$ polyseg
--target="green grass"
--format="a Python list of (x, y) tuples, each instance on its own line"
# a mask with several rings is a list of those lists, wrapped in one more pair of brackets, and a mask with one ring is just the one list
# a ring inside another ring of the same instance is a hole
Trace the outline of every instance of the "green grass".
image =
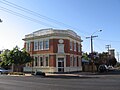
[(13, 75), (25, 75), (25, 73), (21, 72), (11, 72), (8, 74)]

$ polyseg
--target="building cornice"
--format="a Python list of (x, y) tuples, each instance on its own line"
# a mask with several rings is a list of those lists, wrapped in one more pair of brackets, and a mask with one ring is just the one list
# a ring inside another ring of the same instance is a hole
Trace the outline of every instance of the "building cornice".
[(39, 30), (35, 32), (34, 32), (31, 34), (25, 35), (25, 38), (23, 39), (24, 41), (37, 39), (42, 38), (44, 38), (54, 36), (59, 37), (57, 36), (62, 37), (68, 37), (76, 40), (82, 42), (81, 37), (77, 35), (74, 31), (70, 30), (64, 30), (50, 29), (42, 29), (40, 30)]

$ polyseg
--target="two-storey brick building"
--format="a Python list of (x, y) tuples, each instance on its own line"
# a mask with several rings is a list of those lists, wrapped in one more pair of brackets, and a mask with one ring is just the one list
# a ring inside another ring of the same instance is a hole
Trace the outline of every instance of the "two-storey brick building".
[(76, 34), (76, 33), (71, 30), (61, 30), (53, 29), (49, 28), (51, 29), (42, 29), (27, 35), (26, 34), (24, 39), (23, 39), (25, 42), (24, 46), (26, 49), (34, 59), (34, 61), (30, 63), (27, 64), (25, 68), (24, 66), (24, 71), (40, 71), (38, 70), (45, 72), (53, 72), (51, 73), (58, 72), (67, 72), (80, 71), (82, 70), (81, 61), (82, 54), (81, 47), (82, 49), (81, 41), (82, 43), (81, 37)]

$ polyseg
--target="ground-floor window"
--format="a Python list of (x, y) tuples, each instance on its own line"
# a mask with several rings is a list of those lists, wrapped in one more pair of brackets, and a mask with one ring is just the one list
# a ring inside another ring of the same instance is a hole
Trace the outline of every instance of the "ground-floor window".
[[(31, 63), (32, 64), (34, 65), (33, 66), (35, 66), (36, 67), (37, 66), (42, 67), (40, 66), (44, 67), (49, 66), (49, 56), (47, 55), (39, 55), (41, 56), (37, 55), (39, 56), (34, 56), (34, 60), (33, 63), (31, 61)], [(30, 66), (33, 67), (31, 66), (33, 65), (29, 65), (31, 64), (29, 63), (30, 64), (26, 64), (26, 66)]]
[(82, 58), (78, 57), (78, 66), (81, 66), (81, 59)]
[(43, 57), (40, 57), (40, 66), (43, 66), (44, 60), (43, 62)]
[(73, 67), (73, 57), (70, 57), (70, 67)]
[(34, 66), (39, 66), (39, 58), (40, 57), (36, 56), (34, 58)]
[(77, 65), (77, 57), (74, 56), (73, 58), (75, 59), (73, 59), (74, 67), (78, 66)]
[(45, 66), (49, 66), (49, 57), (45, 57)]

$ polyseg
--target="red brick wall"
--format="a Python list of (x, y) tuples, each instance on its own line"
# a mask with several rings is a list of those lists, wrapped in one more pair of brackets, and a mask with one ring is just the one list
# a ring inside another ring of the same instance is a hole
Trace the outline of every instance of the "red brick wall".
[[(49, 42), (49, 50), (43, 50), (33, 51), (34, 49), (34, 42), (31, 42), (30, 49), (30, 53), (35, 54), (41, 54), (45, 53), (43, 54), (48, 53), (48, 54), (51, 53), (57, 53), (58, 49), (59, 39), (50, 39)], [(72, 42), (73, 46), (73, 50), (71, 52), (70, 47), (70, 41), (67, 39), (63, 39), (64, 41), (63, 45), (64, 43), (64, 49), (65, 53), (68, 53), (77, 55), (81, 55), (81, 52), (78, 52), (78, 43), (76, 43), (76, 51), (74, 51), (74, 42)], [(26, 42), (24, 45), (24, 49), (26, 46)], [(82, 47), (82, 46), (81, 45), (81, 47)]]
[(50, 55), (49, 58), (49, 66), (52, 67), (56, 67), (56, 55)]
[(65, 53), (70, 53), (70, 41), (66, 39), (64, 39), (64, 49)]
[[(31, 42), (30, 48), (30, 52), (28, 52), (32, 55), (33, 54), (46, 54), (57, 53), (58, 49), (59, 39), (50, 39), (49, 42), (49, 50), (43, 50), (33, 51), (34, 49), (34, 42)], [(76, 43), (76, 51), (74, 51), (74, 42), (72, 42), (73, 46), (73, 50), (71, 52), (70, 47), (70, 40), (66, 39), (63, 39), (64, 41), (63, 45), (64, 43), (64, 49), (65, 53), (73, 54), (77, 55), (81, 55), (83, 53), (79, 52), (78, 51), (78, 43)], [(49, 62), (49, 66), (54, 67), (56, 67), (56, 55), (50, 55), (49, 59), (50, 61)], [(69, 67), (70, 65), (70, 56), (68, 55), (66, 55), (66, 66)], [(26, 43), (25, 42), (24, 47), (26, 47)], [(78, 57), (77, 59), (77, 64), (78, 62)], [(78, 63), (77, 66), (79, 65)], [(81, 46), (82, 48), (82, 45)]]
[(26, 43), (24, 43), (24, 48), (26, 48)]
[(66, 67), (69, 67), (70, 65), (70, 55), (66, 55)]
[(30, 45), (30, 51), (33, 51), (34, 49), (34, 42), (31, 42)]
[(51, 42), (53, 43), (49, 44), (53, 46), (53, 53), (57, 53), (58, 49), (58, 40), (60, 39), (52, 39)]

